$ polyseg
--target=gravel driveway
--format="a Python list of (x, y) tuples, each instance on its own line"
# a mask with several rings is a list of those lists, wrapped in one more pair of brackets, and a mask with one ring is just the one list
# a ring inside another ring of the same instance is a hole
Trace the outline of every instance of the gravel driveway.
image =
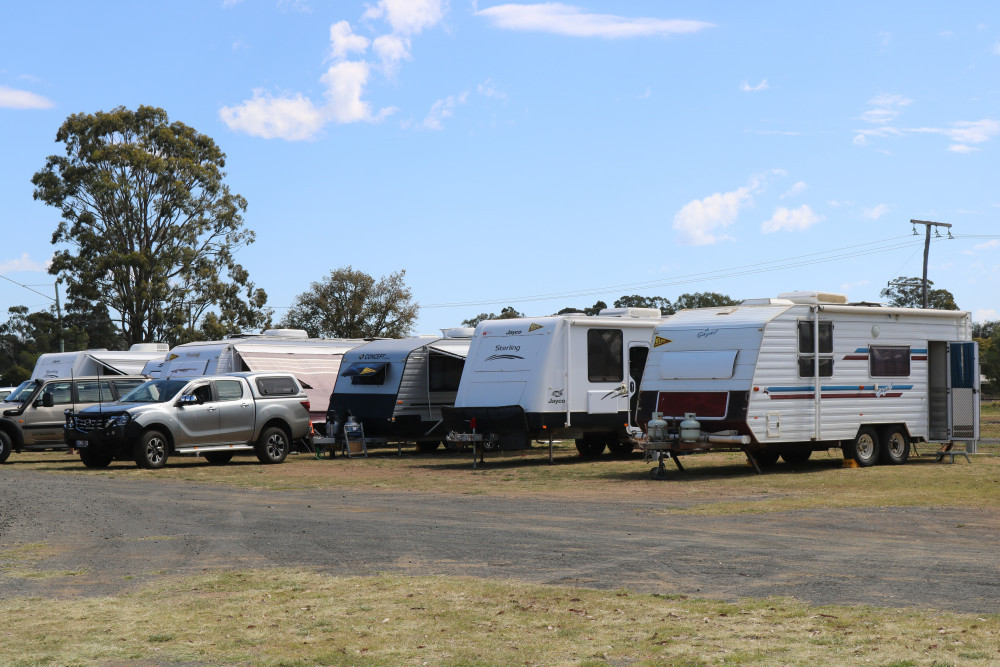
[(236, 489), (192, 483), (156, 482), (38, 473), (5, 466), (0, 481), (0, 552), (24, 544), (43, 543), (47, 554), (33, 564), (39, 570), (79, 574), (25, 579), (0, 568), (0, 597), (118, 594), (137, 588), (161, 575), (194, 574), (225, 568), (308, 567), (343, 575), (390, 571), (411, 574), (447, 574), (732, 599), (747, 596), (789, 595), (816, 604), (864, 604), (893, 607), (926, 607), (978, 613), (1000, 613), (1000, 513), (979, 510), (886, 508), (809, 511), (708, 517), (665, 514), (653, 503), (622, 501), (555, 501), (533, 497), (464, 496), (370, 491), (275, 491)]

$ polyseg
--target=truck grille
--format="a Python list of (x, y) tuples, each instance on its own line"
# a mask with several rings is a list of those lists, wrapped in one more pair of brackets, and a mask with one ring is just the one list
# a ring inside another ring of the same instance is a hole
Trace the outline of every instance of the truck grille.
[(107, 422), (107, 417), (76, 417), (76, 423), (77, 427), (84, 430), (98, 429), (106, 427)]

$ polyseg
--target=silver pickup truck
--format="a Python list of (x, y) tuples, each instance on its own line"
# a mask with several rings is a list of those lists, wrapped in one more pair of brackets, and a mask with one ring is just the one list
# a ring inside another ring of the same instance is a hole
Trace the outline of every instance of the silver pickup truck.
[(287, 455), (293, 441), (308, 438), (311, 433), (308, 398), (292, 373), (256, 372), (192, 378), (166, 378), (150, 380), (127, 394), (117, 402), (66, 413), (66, 441), (75, 442), (84, 465), (95, 468), (106, 467), (115, 459), (132, 460), (141, 468), (162, 468), (173, 454), (200, 455), (212, 464), (224, 464), (239, 452), (254, 453), (262, 463), (282, 463)]

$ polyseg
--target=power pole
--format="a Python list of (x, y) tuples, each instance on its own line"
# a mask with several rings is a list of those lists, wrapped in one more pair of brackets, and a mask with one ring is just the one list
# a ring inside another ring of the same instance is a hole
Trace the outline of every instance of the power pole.
[[(953, 226), (949, 223), (925, 221), (911, 219), (910, 221), (914, 228), (916, 224), (921, 224), (925, 226), (925, 239), (923, 259), (922, 292), (922, 304), (924, 309), (928, 308), (928, 282), (927, 278), (928, 266), (929, 249), (931, 237), (931, 227), (941, 227), (948, 228), (948, 238), (955, 238), (951, 235), (950, 228)], [(940, 237), (940, 233), (935, 228), (935, 233)]]

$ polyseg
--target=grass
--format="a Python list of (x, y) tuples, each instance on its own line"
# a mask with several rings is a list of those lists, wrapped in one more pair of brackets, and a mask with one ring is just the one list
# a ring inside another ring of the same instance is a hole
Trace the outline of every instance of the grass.
[(555, 464), (549, 464), (546, 446), (522, 452), (492, 454), (474, 471), (470, 453), (396, 454), (394, 450), (376, 450), (367, 458), (316, 459), (312, 454), (293, 454), (283, 465), (261, 465), (252, 457), (238, 457), (226, 466), (212, 466), (197, 458), (173, 457), (164, 469), (152, 471), (138, 469), (131, 462), (116, 462), (103, 471), (84, 468), (77, 458), (58, 452), (12, 454), (9, 466), (58, 474), (87, 475), (111, 480), (138, 480), (181, 481), (280, 491), (290, 489), (367, 490), (475, 495), (523, 495), (630, 500), (637, 497), (662, 507), (665, 512), (708, 514), (760, 513), (832, 507), (927, 506), (997, 509), (1000, 505), (1000, 445), (984, 444), (970, 465), (960, 458), (953, 464), (935, 462), (930, 445), (920, 446), (923, 454), (902, 466), (877, 466), (861, 469), (844, 468), (840, 450), (814, 453), (812, 460), (797, 466), (780, 463), (757, 476), (740, 453), (713, 453), (683, 457), (685, 472), (678, 471), (668, 462), (669, 480), (653, 481), (648, 475), (653, 463), (643, 463), (638, 455), (626, 461), (605, 456), (597, 460), (580, 459), (572, 445), (559, 443), (555, 451)]
[(164, 582), (136, 593), (113, 598), (17, 599), (0, 602), (4, 624), (0, 632), (0, 663), (7, 665), (82, 665), (130, 662), (278, 665), (520, 664), (641, 665), (776, 664), (995, 664), (1000, 658), (1000, 615), (980, 616), (930, 611), (809, 605), (783, 598), (723, 602), (677, 596), (648, 595), (622, 590), (614, 592), (446, 577), (411, 577), (382, 574), (370, 577), (331, 577), (310, 570), (230, 572)]

